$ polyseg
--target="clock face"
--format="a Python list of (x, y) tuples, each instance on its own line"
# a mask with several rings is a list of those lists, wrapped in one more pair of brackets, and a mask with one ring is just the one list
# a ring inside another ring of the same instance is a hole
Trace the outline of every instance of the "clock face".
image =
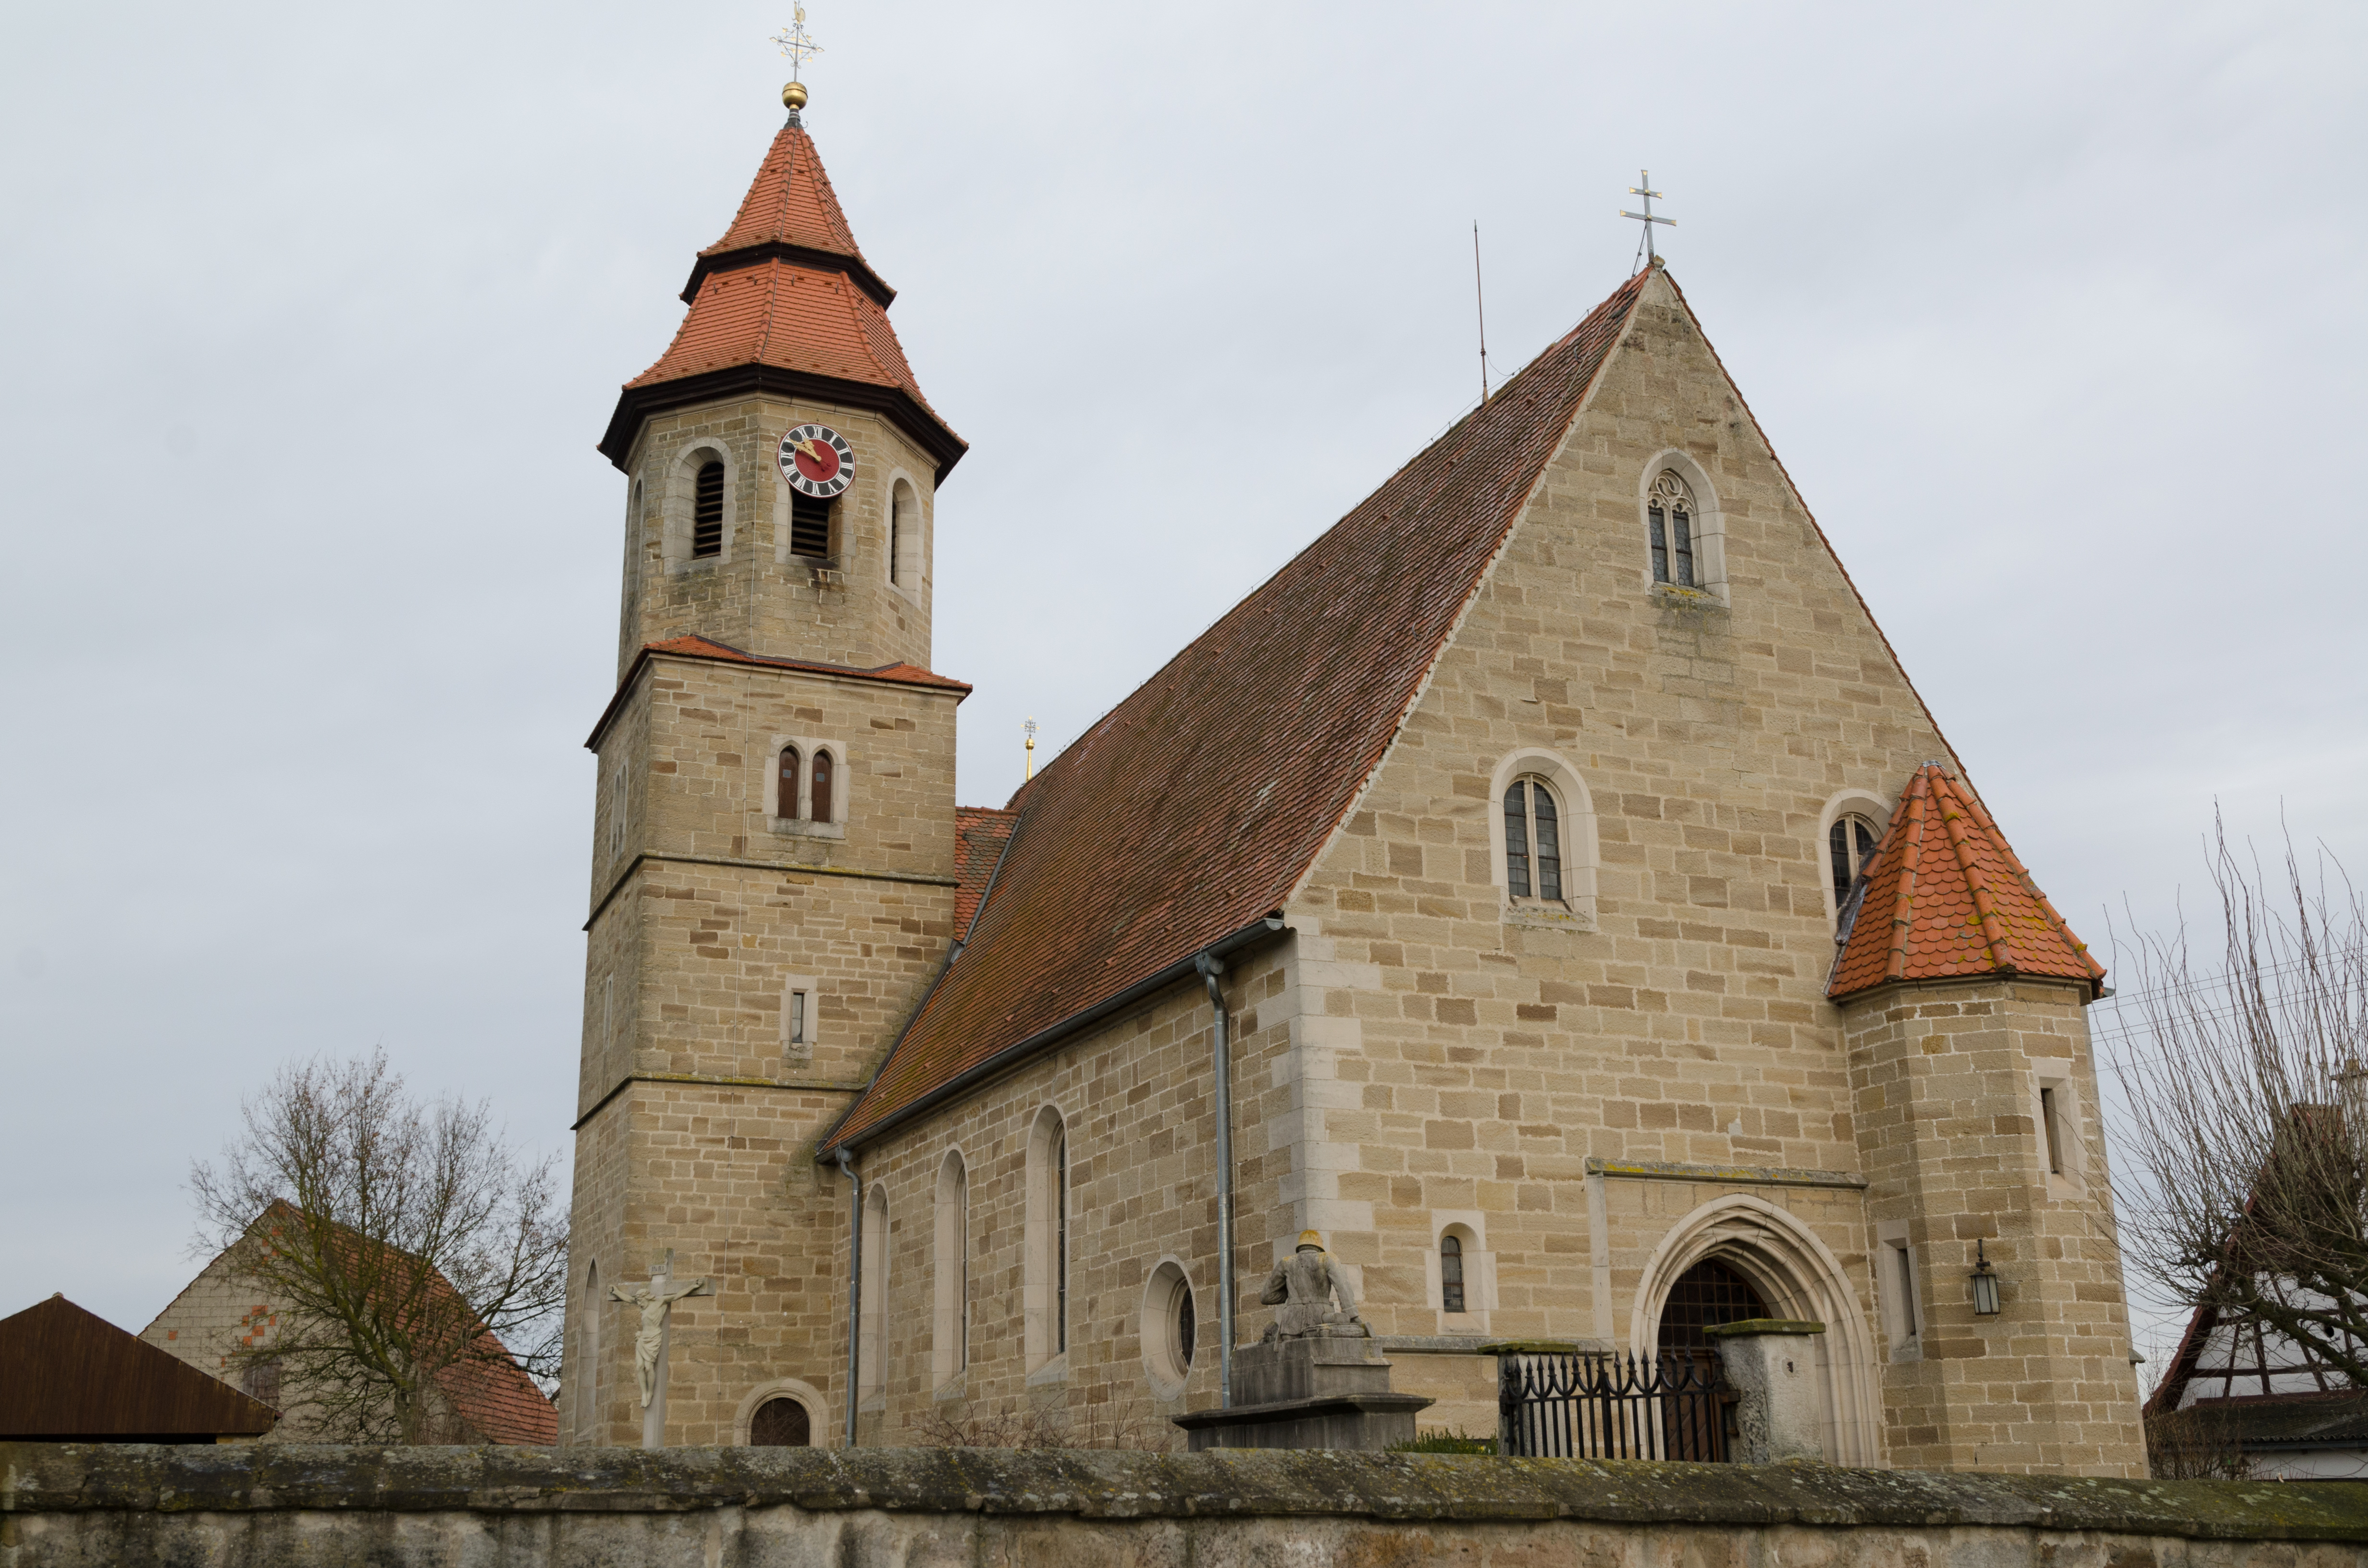
[(782, 437), (778, 455), (779, 467), (786, 482), (800, 494), (817, 498), (833, 498), (848, 487), (855, 474), (856, 458), (849, 444), (835, 431), (819, 424), (805, 424), (791, 428)]

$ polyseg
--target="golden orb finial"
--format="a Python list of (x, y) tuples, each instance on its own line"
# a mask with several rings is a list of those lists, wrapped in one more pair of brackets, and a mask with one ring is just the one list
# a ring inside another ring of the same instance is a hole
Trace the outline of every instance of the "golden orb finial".
[(781, 93), (783, 105), (793, 113), (802, 109), (808, 102), (808, 90), (802, 83), (793, 80), (784, 85)]

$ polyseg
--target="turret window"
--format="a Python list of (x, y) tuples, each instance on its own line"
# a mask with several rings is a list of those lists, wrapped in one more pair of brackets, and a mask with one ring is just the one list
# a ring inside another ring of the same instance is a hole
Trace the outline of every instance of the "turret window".
[(1440, 1244), (1440, 1258), (1442, 1290), (1441, 1309), (1448, 1312), (1463, 1313), (1466, 1310), (1462, 1239), (1452, 1233), (1442, 1235)]
[(1654, 578), (1656, 583), (1690, 587), (1695, 585), (1694, 523), (1696, 509), (1691, 489), (1674, 470), (1664, 470), (1655, 480), (1647, 495), (1647, 522)]
[(830, 502), (792, 492), (791, 497), (791, 551), (793, 556), (813, 559), (827, 559), (830, 554)]
[(695, 479), (691, 555), (694, 559), (719, 556), (723, 546), (725, 470), (722, 461), (711, 460), (701, 465)]
[(1537, 898), (1558, 902), (1563, 898), (1560, 819), (1553, 794), (1540, 779), (1525, 778), (1515, 780), (1503, 798), (1508, 892), (1513, 899)]

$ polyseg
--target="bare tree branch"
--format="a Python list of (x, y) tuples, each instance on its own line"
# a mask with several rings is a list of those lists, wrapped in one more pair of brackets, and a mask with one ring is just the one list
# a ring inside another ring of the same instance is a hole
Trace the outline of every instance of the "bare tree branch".
[(2126, 993), (2116, 1004), (2124, 1047), (2114, 1062), (2133, 1119), (2135, 1175), (2123, 1222), (2128, 1263), (2180, 1303), (2250, 1317), (2311, 1351), (2325, 1366), (2368, 1388), (2368, 914), (2340, 868), (2322, 852), (2307, 869), (2290, 844), (2273, 875), (2253, 856), (2239, 859), (2217, 817), (2210, 865), (2221, 912), (2215, 967), (2195, 961), (2183, 922), (2171, 937), (2141, 937), (2121, 957)]
[(425, 1107), (410, 1099), (381, 1051), (348, 1062), (309, 1062), (283, 1069), (266, 1090), (243, 1104), (244, 1131), (217, 1162), (194, 1165), (189, 1184), (200, 1212), (199, 1245), (226, 1253), (233, 1272), (276, 1303), (281, 1321), (268, 1336), (234, 1353), (244, 1361), (277, 1363), (281, 1388), (324, 1435), (359, 1441), (430, 1442), (454, 1435), (447, 1373), (511, 1360), (507, 1341), (529, 1374), (555, 1375), (568, 1235), (550, 1158), (522, 1166), (491, 1123), (486, 1107), (447, 1098)]

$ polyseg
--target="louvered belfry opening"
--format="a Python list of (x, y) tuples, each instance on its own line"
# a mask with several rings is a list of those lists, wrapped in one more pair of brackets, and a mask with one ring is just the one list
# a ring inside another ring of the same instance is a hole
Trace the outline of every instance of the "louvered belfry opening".
[(724, 468), (721, 461), (709, 461), (699, 469), (695, 483), (691, 552), (694, 559), (720, 556), (723, 534)]
[(830, 553), (830, 502), (793, 493), (791, 526), (791, 550), (794, 556), (817, 560), (827, 559)]

